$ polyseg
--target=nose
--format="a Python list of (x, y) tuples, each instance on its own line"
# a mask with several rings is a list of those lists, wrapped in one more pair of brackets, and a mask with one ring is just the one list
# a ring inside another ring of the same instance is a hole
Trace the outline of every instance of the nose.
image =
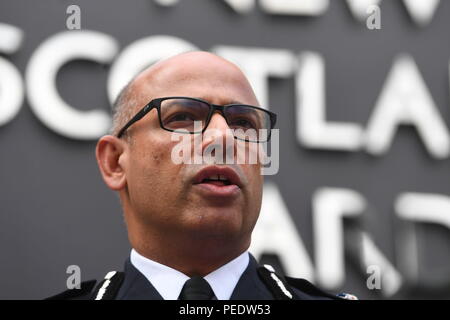
[(209, 124), (207, 129), (213, 129), (222, 131), (226, 131), (230, 129), (226, 120), (221, 112), (216, 110), (211, 117)]
[(229, 159), (234, 159), (236, 144), (233, 134), (224, 117), (218, 110), (212, 116), (208, 125), (208, 126), (203, 134), (203, 142), (202, 149), (203, 155), (211, 156), (214, 157), (215, 162), (220, 161), (218, 162), (225, 163)]

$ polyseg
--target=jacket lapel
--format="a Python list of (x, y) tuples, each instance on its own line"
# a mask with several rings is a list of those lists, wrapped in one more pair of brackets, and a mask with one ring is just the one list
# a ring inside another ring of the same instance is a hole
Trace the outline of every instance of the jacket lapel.
[(273, 296), (260, 279), (257, 272), (258, 264), (254, 257), (250, 254), (250, 259), (249, 264), (239, 280), (231, 296), (230, 300), (273, 300)]
[(163, 300), (162, 297), (144, 275), (134, 267), (128, 258), (125, 264), (125, 276), (124, 281), (117, 295), (116, 300)]

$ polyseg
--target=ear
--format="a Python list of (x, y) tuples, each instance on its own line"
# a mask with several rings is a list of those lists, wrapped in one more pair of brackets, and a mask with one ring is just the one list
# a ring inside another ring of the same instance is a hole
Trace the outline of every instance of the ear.
[(96, 157), (98, 165), (104, 181), (109, 188), (116, 191), (122, 190), (126, 185), (126, 175), (124, 165), (126, 157), (126, 144), (123, 140), (111, 135), (107, 135), (100, 138), (96, 147)]

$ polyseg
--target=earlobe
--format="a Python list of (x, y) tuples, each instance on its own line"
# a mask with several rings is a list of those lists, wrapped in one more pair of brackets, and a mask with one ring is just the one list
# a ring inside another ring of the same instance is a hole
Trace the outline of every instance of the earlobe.
[(109, 188), (116, 191), (123, 189), (126, 185), (126, 176), (125, 169), (123, 165), (123, 157), (125, 156), (126, 146), (124, 145), (124, 141), (110, 135), (107, 135), (100, 138), (96, 147), (96, 157), (98, 165), (104, 181)]

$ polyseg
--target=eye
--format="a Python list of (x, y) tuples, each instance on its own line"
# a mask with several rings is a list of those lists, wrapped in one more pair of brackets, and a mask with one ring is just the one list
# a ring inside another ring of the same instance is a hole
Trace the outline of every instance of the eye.
[(168, 123), (173, 122), (191, 121), (195, 121), (196, 120), (194, 116), (188, 113), (179, 113), (170, 117), (167, 121)]
[(254, 124), (252, 122), (245, 118), (240, 118), (232, 121), (232, 125), (233, 127), (248, 128), (255, 128)]

